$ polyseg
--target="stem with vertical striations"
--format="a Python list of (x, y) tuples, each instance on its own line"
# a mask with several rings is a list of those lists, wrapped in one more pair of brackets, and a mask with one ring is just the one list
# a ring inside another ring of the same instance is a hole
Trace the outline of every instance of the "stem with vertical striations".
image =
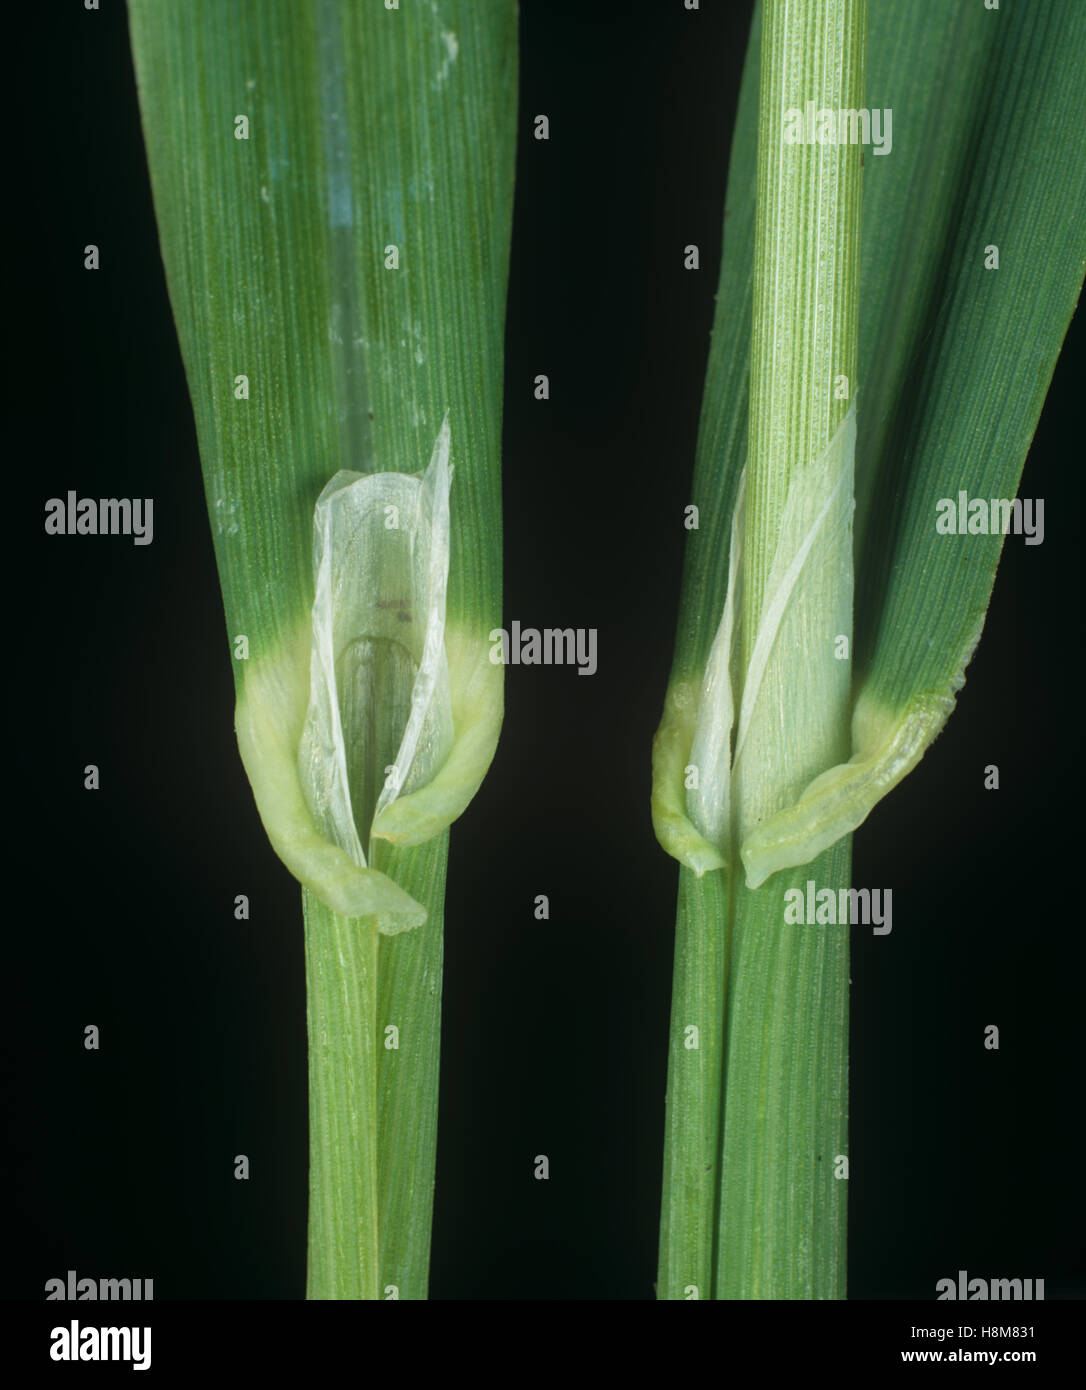
[(303, 889), (306, 955), (309, 1050), (310, 1161), (307, 1299), (373, 1300), (379, 1297), (379, 1239), (377, 1145), (377, 972), (379, 941), (375, 918), (347, 919), (328, 910), (308, 889)]
[[(733, 770), (733, 860), (750, 829), (796, 799), (814, 776), (849, 757), (853, 459), (850, 445), (828, 454), (831, 441), (846, 439), (857, 385), (860, 177), (861, 149), (841, 121), (834, 141), (807, 143), (788, 111), (857, 111), (863, 103), (866, 0), (774, 0), (766, 5), (762, 43), (750, 394), (750, 427), (742, 577), (742, 669), (750, 685), (764, 628), (777, 633), (757, 689), (745, 689)], [(805, 867), (774, 875), (756, 891), (736, 882), (728, 982), (721, 1198), (715, 1297), (823, 1298), (844, 1296), (846, 1189), (834, 1176), (834, 1158), (844, 1150), (847, 1119), (848, 926), (788, 922), (784, 893), (809, 881), (835, 892), (849, 883), (851, 841), (846, 837)], [(812, 556), (789, 593), (780, 578), (813, 536)]]

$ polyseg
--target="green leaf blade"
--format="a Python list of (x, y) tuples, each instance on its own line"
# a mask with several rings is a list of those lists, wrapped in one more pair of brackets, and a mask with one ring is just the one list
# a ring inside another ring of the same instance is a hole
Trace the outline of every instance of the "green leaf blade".
[[(866, 161), (860, 360), (873, 368), (861, 388), (857, 461), (855, 698), (850, 761), (821, 772), (794, 803), (758, 828), (743, 847), (753, 882), (782, 867), (802, 864), (838, 835), (854, 829), (917, 762), (947, 722), (983, 626), (1005, 535), (937, 533), (938, 503), (983, 499), (991, 520), (1019, 491), (1025, 459), (1086, 269), (1086, 166), (1079, 139), (1086, 117), (1080, 55), (1086, 43), (1086, 14), (1078, 7), (1047, 4), (1001, 12), (944, 5), (936, 13), (874, 4), (867, 99), (899, 110), (893, 153)], [(986, 249), (999, 251), (999, 269), (985, 269)]]

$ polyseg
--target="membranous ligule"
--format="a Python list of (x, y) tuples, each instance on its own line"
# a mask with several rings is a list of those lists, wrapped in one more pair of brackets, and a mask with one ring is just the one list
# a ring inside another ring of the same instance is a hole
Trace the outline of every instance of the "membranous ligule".
[(449, 755), (454, 735), (445, 644), (445, 597), (449, 558), (449, 503), (448, 428), (439, 437), (426, 474), (338, 472), (320, 495), (314, 513), (314, 594), (309, 703), (299, 751), (299, 774), (313, 817), (325, 835), (365, 866), (374, 817), (399, 796), (427, 783)]
[(339, 472), (316, 500), (313, 535), (314, 597), (310, 611), (291, 638), (247, 669), (235, 714), (239, 747), (271, 845), (291, 872), (331, 910), (344, 917), (374, 919), (380, 932), (391, 935), (422, 926), (427, 910), (373, 862), (378, 842), (408, 850), (440, 835), (469, 805), (492, 759), (502, 721), (502, 667), (489, 661), (486, 635), (494, 623), (490, 614), (477, 626), (446, 622), (446, 590), (450, 560), (450, 433), (446, 416), (425, 474)]
[[(412, 689), (420, 666), (410, 648), (393, 639), (366, 637), (351, 643), (336, 660), (336, 680), (341, 718), (347, 744), (347, 784), (356, 830), (368, 856), (372, 857), (366, 840), (383, 787), (397, 783), (399, 770), (396, 764), (402, 736), (410, 715)], [(411, 790), (419, 781), (416, 759), (409, 768), (398, 790)]]

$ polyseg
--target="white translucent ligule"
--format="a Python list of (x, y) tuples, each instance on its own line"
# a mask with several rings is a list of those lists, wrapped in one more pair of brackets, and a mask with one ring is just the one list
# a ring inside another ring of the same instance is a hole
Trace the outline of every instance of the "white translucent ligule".
[[(344, 726), (351, 693), (341, 687), (371, 643), (394, 643), (406, 656), (403, 669), (413, 671), (407, 716), (397, 752), (374, 808), (374, 818), (401, 795), (426, 784), (445, 763), (453, 743), (453, 718), (445, 640), (446, 593), (449, 564), (449, 429), (446, 415), (425, 475), (338, 472), (321, 493), (314, 512), (314, 560), (315, 592), (311, 630), (310, 694), (298, 756), (299, 778), (316, 826), (360, 867), (365, 867), (372, 824), (358, 825), (359, 808), (352, 805), (349, 766), (361, 758), (377, 758), (381, 750), (358, 746), (373, 724), (367, 720), (363, 728)], [(406, 691), (378, 690), (374, 696), (396, 707), (406, 705)]]
[[(850, 662), (835, 659), (834, 642), (841, 634), (851, 638), (853, 473), (856, 433), (855, 408), (851, 407), (821, 456), (793, 477), (785, 502), (764, 599), (746, 670), (737, 676), (737, 620), (743, 569), (741, 547), (744, 476), (733, 514), (728, 589), (721, 621), (706, 665), (693, 732), (690, 761), (698, 770), (698, 785), (687, 792), (687, 813), (694, 828), (727, 859), (731, 835), (744, 839), (761, 818), (781, 808), (773, 798), (795, 799), (817, 769), (804, 771), (806, 760), (818, 758), (830, 710), (847, 709)], [(734, 755), (730, 747), (738, 694), (739, 716)], [(746, 769), (743, 753), (756, 748), (756, 760)], [(781, 716), (784, 708), (791, 712), (787, 728)]]
[(687, 811), (690, 819), (702, 836), (727, 856), (731, 791), (731, 733), (734, 720), (734, 698), (732, 681), (733, 649), (738, 635), (737, 608), (741, 602), (741, 557), (746, 475), (745, 468), (741, 476), (732, 518), (727, 589), (724, 609), (707, 662), (695, 722), (689, 760), (698, 771), (697, 785), (687, 791)]
[[(832, 683), (847, 693), (849, 664), (833, 655), (834, 639), (845, 633), (851, 641), (852, 589), (852, 554), (851, 523), (854, 511), (854, 460), (856, 436), (855, 406), (851, 407), (821, 456), (808, 468), (794, 477), (788, 491), (755, 639), (745, 675), (733, 763), (739, 763), (771, 667), (789, 661), (788, 683), (807, 686), (820, 668), (838, 678)], [(821, 649), (808, 664), (803, 664), (795, 644), (784, 641), (789, 617), (799, 605), (791, 601), (801, 575), (805, 579), (799, 594), (819, 616)]]
[(371, 861), (375, 839), (403, 849), (423, 844), (442, 833), (472, 800), (492, 759), (503, 718), (502, 668), (488, 661), (488, 643), (469, 625), (447, 626), (445, 598), (450, 559), (450, 436), (446, 416), (425, 474), (338, 475), (322, 493), (314, 512), (315, 602), (295, 629), (247, 664), (234, 715), (239, 749), (269, 841), (290, 872), (329, 909), (346, 918), (374, 918), (380, 933), (393, 934), (423, 926), (428, 910)]

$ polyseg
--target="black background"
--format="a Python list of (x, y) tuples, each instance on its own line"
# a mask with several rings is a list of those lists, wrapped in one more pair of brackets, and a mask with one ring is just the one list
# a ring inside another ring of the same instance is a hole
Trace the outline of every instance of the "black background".
[[(25, 425), (5, 473), (20, 552), (8, 595), (19, 633), (8, 649), (10, 804), (16, 829), (7, 925), (15, 988), (9, 1011), (6, 1297), (40, 1299), (51, 1275), (154, 1277), (156, 1300), (304, 1297), (307, 1142), (305, 1000), (299, 890), (266, 843), (233, 741), (231, 672), (192, 419), (160, 266), (122, 8), (106, 0), (97, 15), (76, 4), (41, 7), (14, 52), (17, 217), (7, 308), (17, 305), (11, 419)], [(448, 882), (441, 1109), (431, 1292), (433, 1299), (648, 1299), (653, 1297), (677, 865), (655, 846), (649, 817), (650, 749), (670, 666), (689, 485), (717, 273), (724, 180), (750, 5), (533, 3), (522, 3), (521, 135), (509, 304), (504, 469), (506, 621), (599, 629), (599, 670), (508, 667), (504, 735), (484, 788), (453, 831)], [(1026, 468), (1022, 494), (1046, 499), (1045, 544), (1008, 539), (984, 636), (946, 733), (854, 838), (854, 882), (894, 889), (893, 935), (853, 934), (849, 1292), (852, 1299), (933, 1298), (936, 1280), (964, 1268), (983, 1277), (1044, 1277), (1048, 1298), (1082, 1296), (1080, 1025), (1083, 982), (1077, 568), (1083, 326), (1073, 325)], [(45, 537), (43, 503), (72, 487), (84, 495), (155, 497), (155, 542)], [(534, 113), (550, 115), (550, 143), (529, 138)], [(682, 246), (701, 246), (701, 272), (682, 270)], [(100, 764), (101, 791), (83, 791), (83, 766)], [(102, 270), (83, 271), (83, 246), (100, 245)], [(234, 894), (251, 896), (251, 921), (233, 920)], [(550, 1155), (550, 1182), (533, 1181), (532, 1157)], [(552, 400), (533, 400), (535, 373), (550, 375)], [(233, 1180), (234, 1154), (250, 1156), (251, 1180)], [(1001, 790), (983, 791), (985, 764), (999, 764)], [(101, 1051), (83, 1050), (85, 1024), (100, 1026)], [(982, 1048), (987, 1023), (1001, 1027), (999, 1053)], [(533, 920), (536, 894), (550, 896), (551, 921)]]

